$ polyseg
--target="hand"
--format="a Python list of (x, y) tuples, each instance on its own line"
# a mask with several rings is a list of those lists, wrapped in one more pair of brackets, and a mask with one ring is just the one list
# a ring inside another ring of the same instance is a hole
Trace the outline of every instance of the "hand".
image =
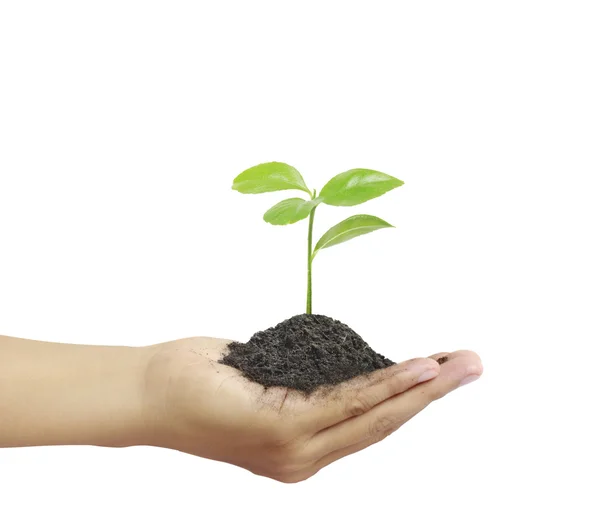
[[(284, 482), (296, 482), (307, 479), (332, 462), (363, 449), (385, 438), (433, 401), (482, 374), (481, 360), (474, 352), (462, 350), (451, 353), (439, 353), (428, 358), (413, 359), (344, 383), (327, 392), (318, 392), (308, 397), (299, 392), (283, 388), (265, 388), (246, 379), (235, 369), (218, 363), (229, 341), (211, 338), (193, 337), (147, 347), (151, 352), (146, 373), (145, 417), (151, 430), (151, 444), (237, 465), (258, 474)], [(449, 360), (440, 366), (436, 359), (446, 355)]]

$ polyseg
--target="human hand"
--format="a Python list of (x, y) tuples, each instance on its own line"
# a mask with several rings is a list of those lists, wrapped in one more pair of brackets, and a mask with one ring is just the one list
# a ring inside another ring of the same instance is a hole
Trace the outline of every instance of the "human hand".
[[(427, 358), (414, 359), (359, 377), (330, 389), (316, 392), (309, 396), (288, 388), (265, 388), (246, 379), (235, 369), (219, 363), (229, 341), (202, 337), (193, 337), (145, 347), (149, 354), (145, 380), (144, 415), (149, 431), (151, 444), (237, 465), (257, 474), (288, 483), (305, 480), (333, 462), (382, 440), (431, 403), (464, 384), (476, 379), (483, 370), (478, 354), (466, 350), (437, 354)], [(435, 360), (444, 356), (449, 358), (442, 366)]]

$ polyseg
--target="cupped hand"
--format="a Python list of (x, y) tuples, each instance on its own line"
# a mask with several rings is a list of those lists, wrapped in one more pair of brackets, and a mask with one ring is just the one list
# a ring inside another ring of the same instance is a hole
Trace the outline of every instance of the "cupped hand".
[[(151, 444), (237, 465), (257, 474), (285, 482), (296, 482), (307, 479), (332, 462), (363, 449), (385, 438), (432, 402), (481, 375), (483, 369), (477, 353), (465, 350), (437, 354), (427, 358), (412, 359), (309, 395), (286, 388), (265, 388), (244, 378), (237, 369), (218, 363), (230, 341), (203, 337), (193, 337), (146, 347), (149, 354), (145, 378), (144, 413)], [(448, 360), (441, 365), (435, 360), (444, 356)]]

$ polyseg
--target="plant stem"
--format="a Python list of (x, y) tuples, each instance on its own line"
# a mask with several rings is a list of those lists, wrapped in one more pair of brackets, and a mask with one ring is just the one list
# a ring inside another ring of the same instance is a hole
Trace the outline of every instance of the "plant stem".
[[(312, 314), (312, 241), (313, 225), (316, 208), (315, 206), (310, 213), (309, 218), (308, 241), (308, 248), (307, 271), (307, 291), (306, 314)], [(315, 190), (312, 197), (314, 199), (316, 196), (316, 190)]]

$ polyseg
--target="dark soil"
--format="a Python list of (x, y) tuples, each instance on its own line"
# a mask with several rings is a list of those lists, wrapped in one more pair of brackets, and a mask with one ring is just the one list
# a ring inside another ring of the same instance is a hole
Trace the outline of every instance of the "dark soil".
[(448, 361), (449, 359), (449, 357), (447, 356), (443, 356), (439, 358), (436, 361), (441, 365)]
[(249, 379), (266, 387), (279, 386), (291, 388), (309, 393), (322, 386), (338, 384), (351, 378), (393, 365), (392, 361), (375, 352), (359, 335), (346, 325), (327, 316), (301, 314), (280, 323), (274, 327), (258, 332), (246, 343), (233, 342), (228, 345), (228, 351), (220, 362), (240, 370)]

